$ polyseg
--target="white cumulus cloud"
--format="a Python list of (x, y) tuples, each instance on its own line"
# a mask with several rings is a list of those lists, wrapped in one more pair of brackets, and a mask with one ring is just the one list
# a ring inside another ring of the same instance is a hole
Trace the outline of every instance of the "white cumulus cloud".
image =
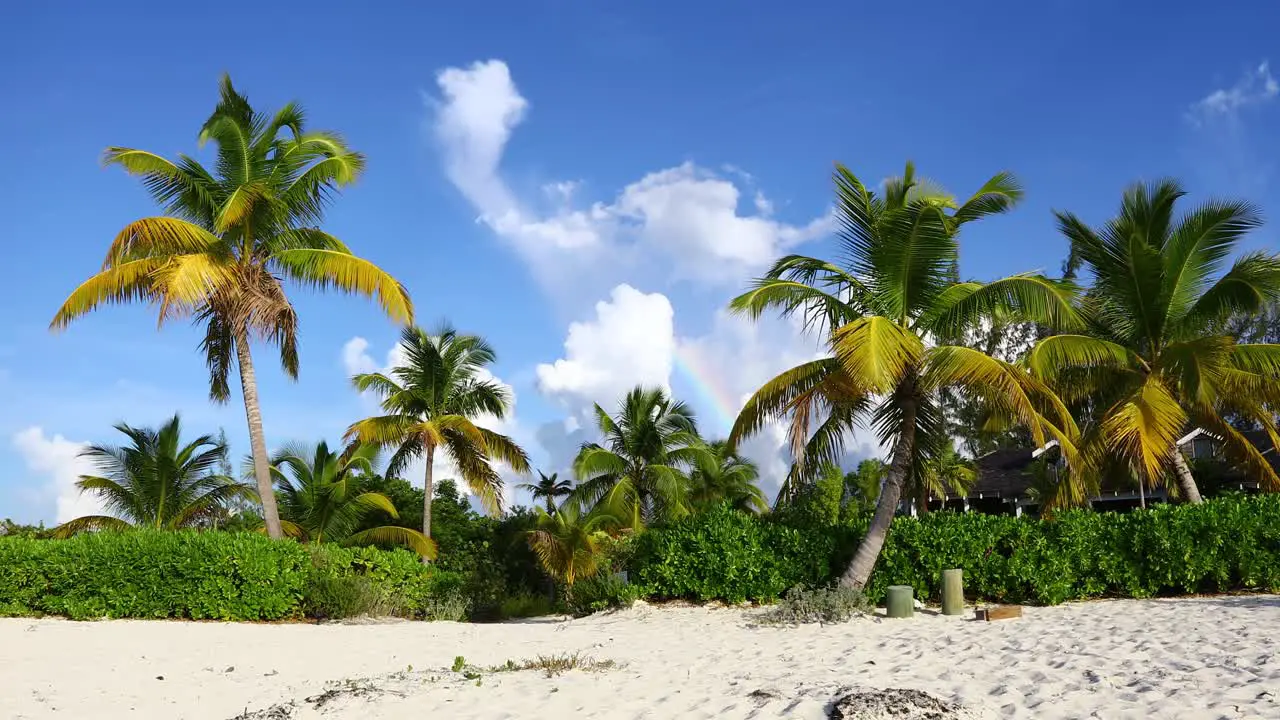
[(538, 385), (541, 392), (558, 400), (571, 411), (583, 412), (596, 402), (610, 409), (635, 385), (669, 387), (674, 347), (674, 310), (668, 298), (660, 293), (646, 294), (626, 284), (614, 287), (609, 300), (595, 303), (595, 319), (570, 324), (565, 342), (565, 357), (548, 364), (539, 364), (536, 369)]
[(17, 432), (12, 438), (12, 444), (22, 458), (29, 472), (44, 477), (46, 481), (45, 494), (53, 498), (56, 504), (55, 523), (62, 523), (85, 515), (104, 514), (102, 506), (95, 496), (81, 493), (76, 484), (82, 475), (91, 474), (95, 471), (92, 463), (79, 455), (88, 444), (69, 440), (58, 433), (48, 437), (42, 427), (34, 426)]
[[(563, 358), (537, 367), (539, 391), (568, 409), (572, 417), (582, 419), (583, 431), (551, 422), (539, 428), (537, 438), (554, 460), (564, 465), (580, 441), (595, 434), (593, 417), (587, 412), (595, 402), (613, 413), (624, 394), (637, 384), (671, 389), (678, 379), (673, 374), (677, 355), (700, 375), (694, 381), (703, 386), (713, 386), (726, 397), (708, 398), (692, 394), (684, 398), (700, 413), (703, 433), (710, 437), (726, 434), (730, 428), (717, 426), (722, 413), (736, 414), (755, 390), (780, 372), (825, 355), (818, 343), (792, 322), (772, 318), (756, 322), (720, 311), (707, 333), (686, 337), (676, 333), (675, 313), (669, 300), (661, 293), (644, 293), (628, 285), (620, 285), (605, 299), (595, 305), (595, 318), (570, 324)], [(764, 486), (774, 492), (788, 471), (791, 459), (784, 424), (772, 424), (742, 444), (742, 452), (759, 465)], [(862, 429), (849, 438), (846, 447), (851, 458), (882, 454), (873, 434)]]
[[(735, 283), (763, 267), (791, 246), (829, 233), (833, 225), (828, 214), (796, 227), (773, 219), (773, 203), (758, 190), (744, 202), (741, 187), (728, 177), (689, 163), (650, 173), (625, 187), (612, 201), (579, 206), (572, 201), (581, 189), (576, 181), (559, 181), (543, 185), (543, 197), (519, 198), (501, 175), (501, 160), (506, 144), (530, 107), (512, 80), (508, 66), (498, 59), (450, 69), (438, 73), (439, 98), (430, 98), (432, 133), (441, 150), (447, 176), (478, 212), (480, 221), (513, 244), (549, 288), (563, 288), (560, 279), (577, 275), (587, 266), (596, 274), (645, 267), (673, 278)], [(750, 205), (751, 214), (744, 214), (739, 205)], [(734, 171), (739, 180), (749, 181), (749, 176)]]

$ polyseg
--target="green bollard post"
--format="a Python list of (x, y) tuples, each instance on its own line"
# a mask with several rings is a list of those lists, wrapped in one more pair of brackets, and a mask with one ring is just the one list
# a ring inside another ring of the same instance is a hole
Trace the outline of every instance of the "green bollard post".
[(896, 585), (887, 587), (886, 602), (886, 617), (891, 618), (912, 618), (914, 609), (913, 587), (905, 585)]
[(942, 615), (959, 615), (963, 613), (964, 607), (963, 580), (963, 571), (959, 569), (948, 569), (943, 571), (942, 604)]

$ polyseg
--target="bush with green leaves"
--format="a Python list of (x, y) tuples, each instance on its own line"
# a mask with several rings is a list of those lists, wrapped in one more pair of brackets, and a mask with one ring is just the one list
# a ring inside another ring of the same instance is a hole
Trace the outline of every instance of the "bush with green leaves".
[(372, 612), (431, 618), (443, 598), (462, 589), (459, 577), (423, 565), (413, 552), (330, 546), (305, 546), (292, 541), (273, 541), (261, 535), (187, 531), (171, 532), (132, 530), (84, 534), (64, 541), (0, 537), (0, 615), (60, 615), (78, 619), (117, 618), (180, 618), (248, 621), (290, 619), (306, 616), (332, 618)]
[(627, 582), (619, 575), (611, 573), (598, 573), (574, 583), (572, 587), (566, 589), (565, 598), (569, 611), (576, 616), (583, 616), (602, 611), (629, 607), (643, 595), (643, 587)]
[(653, 528), (636, 537), (629, 568), (634, 581), (645, 588), (647, 594), (659, 599), (687, 598), (700, 601), (719, 600), (734, 603), (775, 600), (793, 586), (825, 584), (831, 578), (834, 538), (830, 528), (787, 523), (736, 511), (725, 505), (662, 527)]
[[(1280, 495), (1218, 498), (1200, 505), (1163, 506), (1128, 513), (1062, 512), (1047, 520), (937, 511), (920, 518), (900, 517), (895, 520), (865, 594), (873, 601), (881, 600), (889, 584), (910, 584), (920, 599), (939, 600), (943, 569), (962, 568), (968, 598), (998, 602), (1048, 604), (1094, 597), (1133, 597), (1242, 590), (1280, 590)], [(822, 586), (833, 583), (861, 537), (867, 522), (862, 515), (836, 525), (819, 526), (789, 518), (759, 518), (739, 513), (715, 511), (641, 534), (631, 566), (632, 577), (653, 597), (740, 602), (745, 600), (772, 601), (793, 585)]]
[(461, 601), (463, 580), (459, 575), (423, 565), (419, 556), (405, 549), (386, 550), (370, 547), (344, 547), (332, 545), (311, 546), (312, 566), (308, 581), (308, 600), (313, 592), (317, 600), (324, 598), (330, 599), (332, 604), (315, 606), (315, 612), (306, 612), (307, 616), (336, 618), (371, 614), (430, 619), (456, 619), (453, 612), (440, 609), (443, 601), (453, 605)]
[(0, 537), (0, 615), (63, 615), (74, 619), (119, 618), (181, 618), (233, 620), (269, 620), (296, 617), (311, 568), (308, 550), (295, 542), (274, 542), (257, 535), (185, 532), (131, 531), (84, 534), (67, 540), (36, 540)]
[(878, 600), (889, 584), (912, 584), (918, 597), (940, 598), (942, 569), (959, 567), (965, 571), (965, 586), (968, 596), (1000, 602), (1051, 604), (1093, 597), (1135, 597), (1248, 590), (1280, 591), (1280, 495), (1225, 497), (1197, 505), (1160, 505), (1148, 510), (1125, 513), (1063, 512), (1050, 521), (974, 514), (936, 513), (919, 520), (897, 519), (867, 592)]

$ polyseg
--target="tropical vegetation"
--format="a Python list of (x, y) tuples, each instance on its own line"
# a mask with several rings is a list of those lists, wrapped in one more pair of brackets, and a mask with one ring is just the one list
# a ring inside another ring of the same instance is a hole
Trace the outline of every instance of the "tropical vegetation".
[(735, 444), (775, 419), (788, 418), (796, 464), (784, 493), (840, 459), (846, 438), (857, 426), (870, 422), (883, 445), (892, 447), (890, 465), (869, 530), (841, 581), (855, 590), (865, 587), (890, 527), (906, 480), (951, 445), (940, 401), (941, 390), (962, 387), (1002, 415), (1028, 428), (1038, 444), (1052, 437), (1074, 456), (1075, 420), (1049, 388), (1013, 364), (964, 345), (935, 344), (935, 339), (956, 336), (999, 311), (1066, 329), (1080, 324), (1070, 289), (1043, 276), (1025, 273), (984, 284), (956, 279), (959, 230), (968, 223), (1012, 208), (1023, 194), (1012, 174), (997, 173), (966, 201), (958, 202), (935, 184), (917, 177), (909, 163), (902, 176), (885, 182), (882, 194), (871, 190), (847, 168), (838, 165), (835, 175), (838, 236), (843, 264), (796, 254), (782, 258), (747, 292), (734, 299), (730, 307), (755, 319), (768, 312), (797, 317), (808, 327), (826, 335), (831, 355), (788, 370), (767, 383), (746, 402), (729, 438)]
[[(1069, 265), (1083, 269), (1092, 281), (1080, 304), (1084, 323), (1080, 332), (1057, 334), (1039, 341), (1026, 359), (1033, 373), (1049, 382), (1064, 401), (1080, 405), (1085, 422), (1079, 450), (1088, 464), (1072, 475), (1081, 483), (1093, 483), (1109, 460), (1118, 460), (1144, 484), (1155, 485), (1172, 473), (1183, 500), (1196, 504), (1202, 500), (1186, 458), (1175, 445), (1191, 425), (1217, 436), (1226, 452), (1272, 490), (1280, 490), (1280, 478), (1261, 450), (1246, 439), (1238, 426), (1242, 423), (1264, 429), (1275, 447), (1280, 447), (1276, 421), (1280, 409), (1280, 343), (1243, 343), (1227, 329), (1232, 319), (1261, 312), (1280, 298), (1280, 256), (1258, 252), (1240, 255), (1223, 271), (1236, 246), (1262, 222), (1255, 208), (1241, 201), (1209, 201), (1177, 214), (1176, 205), (1186, 194), (1175, 181), (1167, 180), (1129, 187), (1116, 218), (1095, 229), (1071, 213), (1057, 213), (1058, 227), (1071, 243)], [(1096, 493), (1096, 487), (1085, 485), (1083, 495)]]
[(76, 485), (82, 493), (96, 498), (109, 515), (88, 515), (70, 520), (54, 529), (53, 536), (63, 538), (91, 530), (118, 530), (132, 527), (168, 530), (206, 527), (230, 501), (239, 498), (257, 500), (253, 487), (217, 472), (224, 461), (228, 450), (226, 445), (207, 435), (184, 441), (179, 415), (175, 415), (159, 428), (136, 428), (123, 423), (114, 427), (131, 441), (125, 446), (91, 445), (79, 453), (95, 466), (96, 474), (81, 476)]
[[(936, 597), (941, 568), (962, 567), (971, 592), (992, 601), (1054, 603), (1076, 598), (1280, 588), (1280, 480), (1274, 458), (1280, 451), (1280, 253), (1239, 250), (1262, 220), (1248, 202), (1214, 200), (1187, 208), (1176, 181), (1136, 184), (1125, 192), (1118, 215), (1098, 226), (1061, 211), (1056, 224), (1071, 248), (1059, 279), (1028, 272), (989, 282), (961, 278), (959, 242), (975, 221), (1012, 210), (1024, 195), (1013, 174), (997, 173), (965, 200), (954, 197), (912, 167), (873, 188), (841, 164), (834, 170), (836, 245), (830, 257), (783, 256), (728, 304), (731, 311), (756, 321), (767, 315), (793, 320), (823, 343), (823, 355), (778, 374), (750, 395), (723, 441), (703, 437), (692, 408), (663, 387), (636, 386), (621, 397), (596, 397), (575, 458), (532, 479), (529, 456), (512, 435), (513, 392), (492, 375), (498, 354), (486, 339), (442, 323), (429, 331), (415, 326), (407, 289), (320, 228), (329, 201), (362, 174), (366, 160), (333, 132), (310, 130), (297, 103), (261, 113), (224, 77), (218, 103), (197, 137), (213, 144), (213, 165), (122, 147), (107, 148), (105, 161), (138, 177), (163, 213), (127, 224), (111, 243), (101, 269), (71, 293), (51, 322), (55, 330), (107, 304), (141, 302), (154, 306), (161, 323), (187, 319), (198, 328), (213, 401), (227, 401), (234, 368), (245, 407), (250, 454), (238, 478), (223, 433), (185, 438), (177, 415), (156, 429), (117, 424), (128, 444), (89, 446), (82, 455), (95, 466), (77, 485), (106, 509), (51, 529), (0, 522), (0, 615), (52, 613), (74, 617), (169, 617), (265, 620), (378, 613), (420, 618), (491, 619), (557, 610), (584, 613), (626, 604), (635, 598), (790, 602), (781, 617), (843, 617), (892, 583), (910, 583), (922, 597)], [(250, 345), (271, 345), (288, 377), (298, 376), (298, 318), (285, 284), (368, 295), (402, 328), (391, 368), (354, 375), (353, 389), (378, 403), (378, 414), (350, 423), (340, 447), (323, 442), (267, 446)], [(967, 493), (981, 480), (976, 459), (995, 449), (1054, 447), (1062, 460), (1036, 459), (1028, 492), (1040, 516), (1019, 518), (929, 511)], [(772, 499), (745, 443), (775, 424), (784, 427), (791, 466)], [(1122, 514), (1088, 511), (1101, 488), (1135, 483), (1142, 492), (1160, 484), (1176, 504)], [(1199, 428), (1223, 454), (1189, 462), (1176, 443)], [(851, 440), (863, 428), (874, 430), (884, 457), (855, 457)], [(1263, 497), (1231, 495), (1239, 477), (1259, 485)], [(509, 487), (529, 497), (532, 507), (512, 506)]]
[(542, 565), (550, 574), (572, 588), (576, 579), (594, 574), (600, 561), (601, 549), (609, 538), (609, 531), (617, 528), (620, 522), (603, 508), (583, 509), (579, 502), (566, 502), (552, 512), (537, 509), (538, 517), (536, 528), (529, 533), (529, 542)]
[(710, 452), (700, 453), (695, 459), (693, 469), (688, 473), (689, 501), (692, 509), (704, 510), (727, 501), (735, 510), (759, 513), (769, 510), (769, 503), (759, 484), (759, 471), (754, 463), (741, 455), (724, 440), (716, 440), (707, 445)]
[(230, 396), (229, 379), (233, 358), (237, 366), (246, 413), (256, 482), (269, 536), (282, 537), (272, 484), (250, 344), (255, 340), (277, 346), (283, 371), (292, 378), (299, 374), (297, 315), (283, 287), (286, 279), (310, 288), (338, 290), (375, 297), (389, 317), (398, 322), (411, 322), (414, 313), (407, 291), (389, 274), (353, 253), (342, 241), (318, 228), (326, 206), (339, 189), (355, 181), (364, 170), (365, 156), (348, 148), (336, 132), (307, 130), (302, 106), (290, 102), (271, 115), (255, 110), (224, 75), (218, 105), (199, 131), (198, 143), (214, 142), (216, 160), (212, 172), (186, 154), (173, 161), (151, 152), (123, 147), (108, 147), (103, 161), (138, 177), (165, 214), (136, 220), (123, 228), (111, 243), (100, 271), (75, 289), (56, 313), (50, 327), (59, 329), (105, 304), (143, 302), (156, 307), (161, 324), (173, 319), (189, 319), (204, 330), (201, 346), (210, 374), (210, 397), (224, 403)]
[(687, 472), (700, 464), (714, 463), (713, 454), (699, 436), (694, 412), (687, 404), (673, 399), (664, 389), (637, 387), (627, 393), (616, 415), (610, 415), (599, 403), (593, 407), (601, 442), (585, 443), (573, 462), (578, 484), (573, 494), (585, 503), (607, 507), (627, 527), (638, 531), (648, 524), (676, 519), (690, 512), (690, 491)]
[(484, 415), (499, 421), (507, 415), (512, 402), (508, 388), (493, 380), (486, 368), (497, 359), (493, 348), (479, 336), (461, 334), (448, 325), (441, 325), (433, 334), (411, 326), (403, 330), (399, 347), (405, 360), (387, 373), (377, 372), (358, 374), (352, 380), (358, 391), (374, 393), (380, 400), (384, 413), (353, 423), (347, 432), (347, 440), (394, 449), (387, 467), (388, 474), (398, 474), (414, 461), (422, 460), (425, 486), (422, 535), (431, 538), (431, 501), (434, 496), (434, 471), (437, 454), (455, 464), (460, 477), (491, 511), (500, 512), (504, 504), (503, 481), (494, 462), (502, 462), (519, 474), (529, 472), (528, 455), (509, 437), (475, 423)]
[(366, 479), (375, 475), (378, 448), (367, 445), (356, 445), (341, 453), (333, 453), (322, 440), (313, 447), (299, 446), (287, 447), (272, 457), (272, 472), (276, 482), (283, 531), (286, 535), (306, 542), (321, 543), (327, 541), (348, 545), (398, 545), (406, 547), (424, 557), (435, 557), (436, 549), (431, 540), (417, 530), (390, 525), (361, 528), (362, 523), (371, 516), (399, 517), (397, 509), (387, 495), (366, 488)]
[(573, 482), (567, 479), (562, 480), (558, 478), (558, 473), (552, 472), (549, 476), (538, 470), (539, 480), (535, 483), (522, 483), (517, 487), (530, 493), (532, 499), (536, 502), (540, 500), (545, 503), (547, 513), (555, 513), (558, 498), (566, 497), (573, 492)]

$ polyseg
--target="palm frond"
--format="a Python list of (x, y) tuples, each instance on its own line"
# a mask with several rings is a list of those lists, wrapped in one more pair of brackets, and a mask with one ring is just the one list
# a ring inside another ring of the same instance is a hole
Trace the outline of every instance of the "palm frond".
[(82, 532), (99, 531), (116, 531), (129, 529), (131, 525), (125, 521), (111, 516), (91, 515), (74, 519), (66, 522), (53, 529), (52, 537), (56, 539), (66, 539)]
[(381, 526), (357, 532), (349, 536), (344, 540), (343, 545), (385, 545), (406, 547), (421, 556), (432, 560), (436, 559), (438, 551), (435, 542), (417, 530), (396, 526)]
[(895, 386), (908, 368), (919, 363), (924, 351), (920, 337), (884, 316), (869, 316), (855, 321), (835, 330), (832, 336), (833, 349), (841, 365), (852, 379), (874, 393), (887, 392)]
[(376, 298), (388, 316), (396, 322), (408, 324), (413, 321), (413, 308), (407, 290), (391, 276), (372, 263), (356, 256), (330, 249), (295, 248), (278, 251), (269, 260), (296, 281), (315, 287), (325, 289), (332, 287), (351, 293)]

